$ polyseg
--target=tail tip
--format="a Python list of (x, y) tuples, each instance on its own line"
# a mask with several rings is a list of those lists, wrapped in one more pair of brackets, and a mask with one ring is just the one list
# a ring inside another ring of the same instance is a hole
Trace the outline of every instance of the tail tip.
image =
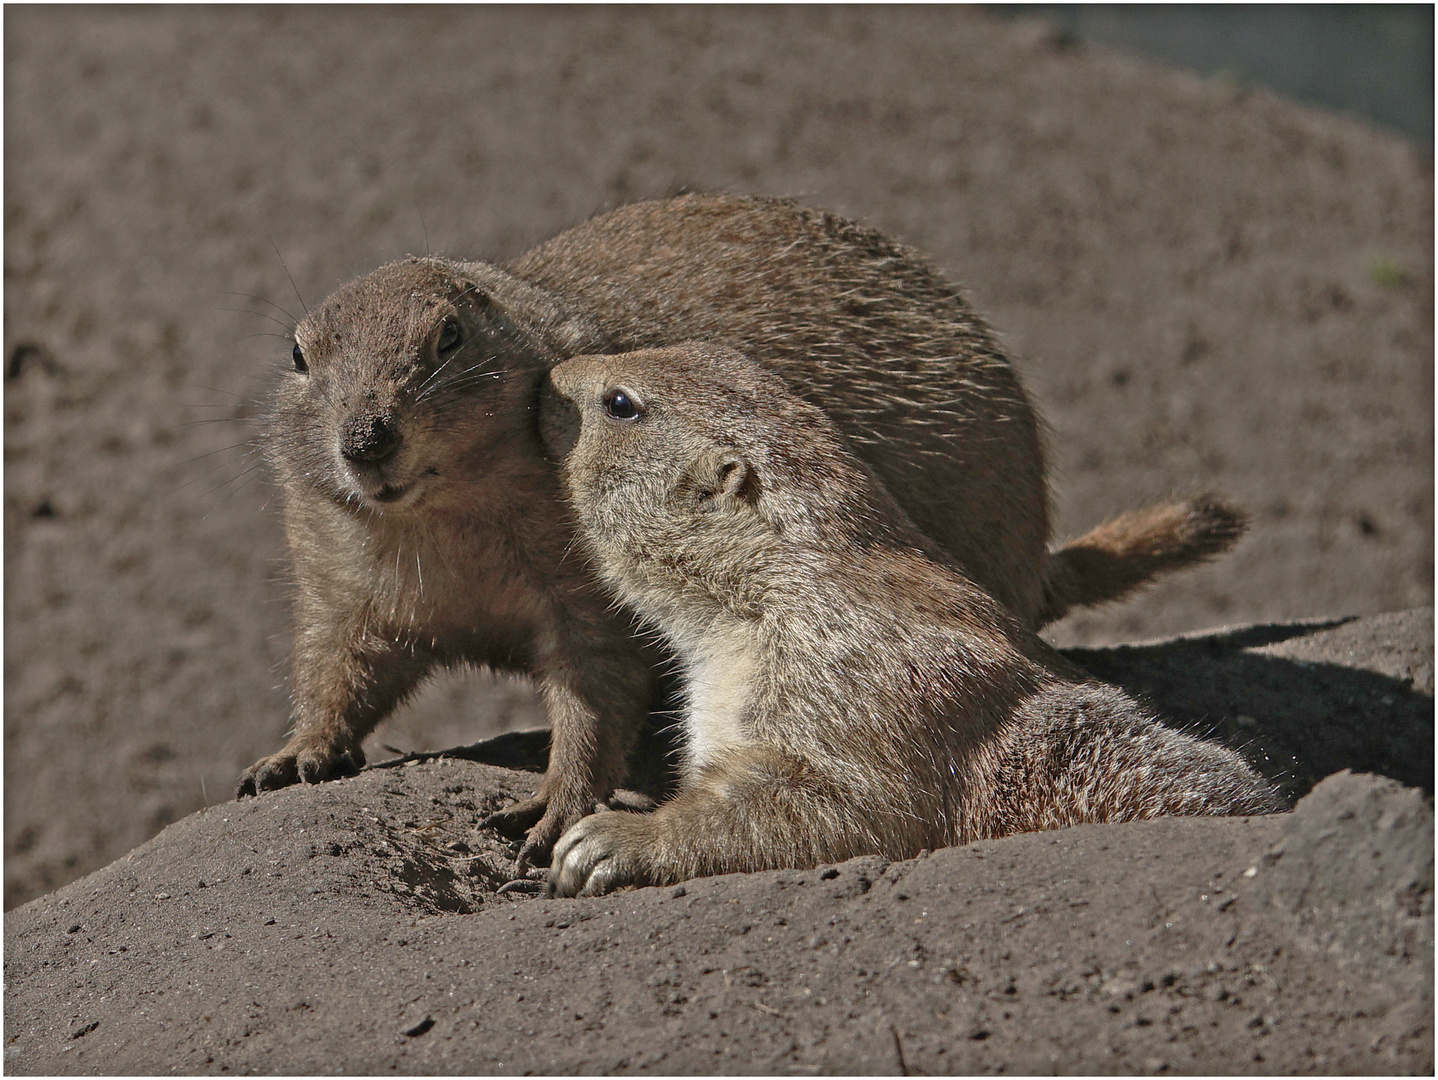
[(1230, 504), (1215, 492), (1204, 492), (1183, 501), (1186, 516), (1183, 529), (1185, 544), (1193, 555), (1201, 558), (1217, 555), (1231, 549), (1247, 531), (1250, 521), (1249, 513)]

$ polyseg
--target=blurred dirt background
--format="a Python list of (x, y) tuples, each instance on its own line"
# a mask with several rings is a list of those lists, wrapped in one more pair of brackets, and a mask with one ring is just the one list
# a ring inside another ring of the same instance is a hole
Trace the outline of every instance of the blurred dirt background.
[[(1102, 49), (1068, 45), (1049, 25), (952, 8), (5, 8), (5, 904), (7, 909), (110, 862), (176, 819), (229, 797), (238, 770), (278, 746), (288, 723), (282, 669), (288, 635), (276, 495), (252, 451), (257, 404), (288, 352), (293, 316), (347, 278), (410, 251), (503, 260), (603, 208), (681, 187), (789, 194), (869, 222), (930, 254), (992, 319), (1050, 425), (1057, 532), (1065, 535), (1167, 494), (1214, 486), (1253, 511), (1252, 534), (1232, 556), (1119, 607), (1075, 615), (1050, 634), (1063, 646), (1132, 641), (1225, 624), (1385, 612), (1433, 602), (1433, 180), (1431, 155), (1362, 123)], [(525, 686), (472, 674), (445, 676), (376, 734), (372, 755), (456, 745), (541, 719)]]

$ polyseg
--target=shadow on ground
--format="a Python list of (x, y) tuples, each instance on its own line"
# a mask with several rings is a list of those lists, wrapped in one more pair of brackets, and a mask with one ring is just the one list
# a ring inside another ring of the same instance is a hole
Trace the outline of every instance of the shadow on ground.
[[(1365, 620), (1345, 619), (1258, 626), (1193, 635), (1161, 643), (1066, 651), (1067, 656), (1097, 677), (1143, 697), (1183, 727), (1221, 739), (1245, 752), (1257, 767), (1296, 798), (1307, 793), (1320, 779), (1342, 769), (1379, 774), (1434, 794), (1433, 636), (1431, 608)], [(1377, 632), (1390, 644), (1401, 633), (1408, 646), (1390, 652), (1380, 670), (1373, 670), (1374, 646), (1366, 635)]]

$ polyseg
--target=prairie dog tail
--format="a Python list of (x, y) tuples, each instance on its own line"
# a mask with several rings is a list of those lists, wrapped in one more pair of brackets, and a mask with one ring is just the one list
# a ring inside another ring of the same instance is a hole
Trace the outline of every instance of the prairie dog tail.
[(1036, 621), (1039, 627), (1059, 619), (1072, 608), (1120, 599), (1162, 573), (1194, 565), (1230, 549), (1247, 529), (1248, 515), (1224, 503), (1217, 495), (1206, 493), (1182, 501), (1161, 504), (1122, 514), (1051, 553), (1043, 580), (1043, 601)]

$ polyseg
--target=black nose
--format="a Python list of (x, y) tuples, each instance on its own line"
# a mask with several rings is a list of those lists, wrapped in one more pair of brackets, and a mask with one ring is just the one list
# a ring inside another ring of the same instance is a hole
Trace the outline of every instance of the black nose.
[(342, 435), (341, 451), (346, 459), (356, 462), (379, 463), (394, 455), (399, 446), (400, 438), (395, 419), (382, 413), (361, 413), (351, 417), (345, 424)]

